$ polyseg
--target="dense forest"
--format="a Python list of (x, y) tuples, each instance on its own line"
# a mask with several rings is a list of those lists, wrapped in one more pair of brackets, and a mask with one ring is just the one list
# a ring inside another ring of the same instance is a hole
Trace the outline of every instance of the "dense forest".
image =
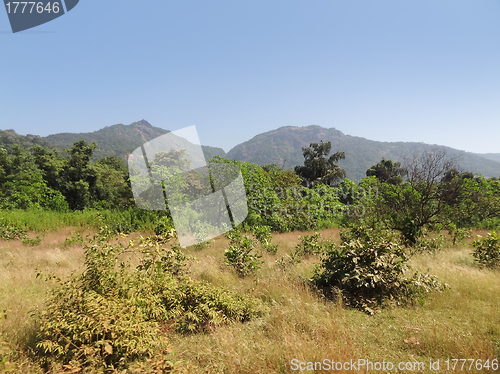
[[(378, 222), (392, 228), (411, 231), (408, 225), (413, 225), (419, 230), (427, 225), (431, 230), (436, 226), (474, 227), (498, 220), (500, 212), (500, 181), (496, 178), (488, 178), (457, 170), (457, 161), (449, 159), (444, 151), (425, 152), (408, 160), (406, 166), (385, 159), (365, 171), (366, 176), (357, 184), (345, 178), (346, 172), (336, 164), (347, 156), (342, 151), (330, 156), (331, 143), (310, 143), (318, 149), (304, 148), (305, 164), (292, 170), (283, 170), (274, 164), (261, 166), (247, 162), (232, 161), (215, 156), (208, 163), (230, 163), (240, 167), (246, 188), (249, 211), (245, 224), (249, 227), (256, 224), (267, 225), (274, 231), (279, 232), (301, 229), (312, 229), (330, 224), (354, 221), (352, 211), (359, 206), (365, 210), (362, 221)], [(126, 163), (116, 156), (107, 156), (94, 161), (93, 155), (98, 145), (80, 140), (62, 154), (57, 150), (37, 144), (27, 149), (18, 144), (8, 150), (0, 148), (0, 209), (29, 209), (36, 208), (61, 211), (92, 209), (108, 209), (127, 210), (135, 207)], [(165, 155), (151, 162), (152, 169), (168, 165), (171, 160)], [(192, 181), (186, 188), (192, 188), (196, 183)]]

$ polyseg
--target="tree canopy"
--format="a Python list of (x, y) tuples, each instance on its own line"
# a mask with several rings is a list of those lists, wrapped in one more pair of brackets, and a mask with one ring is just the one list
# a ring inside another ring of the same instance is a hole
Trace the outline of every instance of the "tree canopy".
[(295, 167), (295, 171), (302, 179), (306, 186), (313, 187), (319, 184), (332, 185), (339, 183), (346, 175), (346, 171), (340, 168), (336, 163), (340, 160), (345, 158), (345, 152), (337, 152), (328, 157), (331, 151), (331, 142), (323, 142), (322, 139), (320, 143), (312, 142), (309, 147), (303, 147), (304, 165)]

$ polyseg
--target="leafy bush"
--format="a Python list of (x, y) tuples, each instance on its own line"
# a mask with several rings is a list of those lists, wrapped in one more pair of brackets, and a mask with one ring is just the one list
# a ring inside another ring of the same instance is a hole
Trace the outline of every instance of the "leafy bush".
[(293, 253), (295, 258), (301, 257), (305, 257), (311, 255), (319, 254), (323, 252), (324, 248), (323, 244), (319, 242), (321, 235), (320, 233), (316, 233), (312, 235), (297, 236), (302, 243), (297, 244), (295, 248)]
[(446, 242), (445, 237), (441, 233), (433, 237), (422, 238), (418, 238), (412, 248), (412, 252), (428, 252), (435, 253), (441, 250), (444, 246)]
[(27, 233), (26, 230), (16, 225), (11, 224), (7, 221), (3, 219), (1, 220), (0, 221), (0, 238), (4, 240), (8, 240), (23, 239), (25, 238)]
[(23, 240), (22, 238), (22, 243), (26, 244), (30, 246), (34, 246), (38, 245), (42, 242), (43, 238), (38, 236), (36, 238), (32, 239), (26, 236)]
[(176, 238), (175, 230), (171, 228), (170, 232), (164, 231), (163, 236), (155, 235), (145, 238), (141, 237), (137, 240), (128, 242), (130, 247), (138, 247), (142, 255), (140, 259), (141, 264), (139, 265), (138, 270), (149, 272), (156, 271), (159, 267), (163, 272), (167, 272), (175, 276), (187, 275), (188, 260), (195, 260), (194, 258), (186, 256), (186, 254), (178, 244), (173, 244), (169, 247), (165, 246), (171, 239)]
[(255, 247), (254, 241), (246, 234), (242, 236), (241, 232), (237, 230), (232, 230), (225, 234), (230, 240), (230, 245), (229, 249), (225, 251), (224, 255), (226, 258), (225, 263), (232, 266), (240, 277), (243, 277), (247, 275), (254, 274), (260, 267), (260, 265), (265, 261), (259, 260), (262, 256), (252, 252)]
[(271, 232), (271, 228), (268, 226), (255, 226), (253, 229), (253, 233), (258, 241), (259, 241), (267, 252), (271, 254), (276, 254), (278, 247), (277, 245), (273, 245), (271, 241), (272, 239)]
[(473, 235), (472, 234), (470, 229), (460, 228), (453, 228), (449, 230), (449, 234), (453, 237), (452, 238), (453, 245), (459, 244), (463, 242), (465, 238), (469, 238)]
[(327, 253), (323, 255), (321, 263), (315, 267), (312, 283), (330, 297), (341, 295), (345, 303), (349, 306), (363, 310), (368, 313), (373, 314), (376, 308), (390, 302), (402, 303), (422, 300), (424, 295), (432, 289), (441, 290), (445, 287), (433, 276), (416, 272), (410, 276), (408, 274), (411, 268), (407, 263), (409, 259), (406, 255), (403, 246), (396, 242), (390, 240), (392, 236), (373, 232), (371, 229), (358, 228), (341, 235), (342, 242), (340, 246), (331, 245)]
[[(129, 263), (119, 262), (118, 257), (136, 246), (110, 245), (111, 231), (106, 226), (86, 244), (86, 269), (82, 275), (72, 275), (66, 282), (55, 278), (58, 284), (52, 291), (44, 308), (37, 312), (39, 328), (36, 345), (45, 369), (52, 372), (67, 370), (89, 371), (102, 370), (110, 371), (127, 369), (133, 362), (133, 370), (140, 372), (155, 353), (169, 350), (161, 331), (167, 323), (180, 332), (195, 332), (206, 331), (219, 324), (248, 320), (262, 314), (264, 309), (260, 301), (249, 296), (235, 294), (186, 277), (178, 277), (179, 273), (164, 265), (164, 259), (152, 256), (150, 249), (158, 247), (150, 241), (138, 251), (132, 251), (140, 256), (140, 265), (132, 270)], [(176, 364), (169, 361), (168, 357), (161, 357), (153, 364), (166, 371), (175, 368)]]
[(84, 242), (84, 239), (81, 233), (75, 233), (73, 234), (72, 234), (71, 238), (65, 238), (65, 240), (63, 244), (63, 248), (66, 248), (71, 246), (76, 243), (82, 244), (83, 246)]
[(163, 217), (159, 219), (157, 224), (155, 228), (154, 229), (155, 234), (160, 236), (165, 234), (169, 234), (173, 228), (174, 226), (172, 220), (168, 217)]
[(479, 239), (473, 241), (473, 245), (475, 249), (473, 253), (476, 262), (482, 267), (489, 267), (491, 268), (500, 266), (500, 236), (495, 232), (490, 232), (487, 237), (479, 236)]

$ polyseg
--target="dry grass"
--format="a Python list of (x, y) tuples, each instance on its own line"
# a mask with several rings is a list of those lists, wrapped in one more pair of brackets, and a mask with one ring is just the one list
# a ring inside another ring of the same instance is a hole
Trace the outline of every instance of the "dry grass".
[[(500, 271), (480, 270), (473, 265), (470, 245), (451, 247), (436, 254), (419, 254), (412, 259), (412, 264), (416, 269), (433, 274), (450, 285), (450, 289), (442, 293), (434, 293), (423, 305), (387, 309), (372, 317), (321, 299), (301, 283), (299, 277), (308, 278), (318, 258), (313, 256), (283, 271), (276, 265), (275, 260), (289, 253), (298, 242), (298, 235), (311, 234), (294, 232), (272, 236), (279, 249), (276, 255), (262, 254), (265, 263), (257, 277), (240, 278), (223, 263), (227, 240), (222, 237), (216, 239), (207, 247), (197, 250), (192, 247), (188, 249), (189, 254), (200, 259), (190, 266), (192, 276), (223, 287), (259, 297), (269, 305), (271, 311), (260, 320), (214, 329), (211, 333), (186, 336), (172, 333), (169, 337), (176, 359), (197, 366), (196, 373), (292, 373), (291, 359), (316, 362), (325, 359), (340, 361), (366, 359), (373, 362), (390, 361), (394, 363), (419, 361), (425, 363), (425, 372), (431, 372), (428, 367), (429, 359), (442, 361), (439, 372), (446, 372), (443, 361), (449, 358), (500, 359)], [(82, 269), (84, 255), (82, 246), (78, 244), (63, 250), (62, 244), (73, 230), (69, 228), (48, 234), (38, 247), (28, 247), (18, 242), (0, 242), (0, 310), (8, 309), (9, 318), (0, 325), (1, 331), (9, 341), (23, 344), (34, 327), (28, 312), (41, 303), (50, 284), (35, 278), (36, 268), (63, 276)], [(323, 237), (338, 240), (339, 230), (332, 229), (321, 232)]]

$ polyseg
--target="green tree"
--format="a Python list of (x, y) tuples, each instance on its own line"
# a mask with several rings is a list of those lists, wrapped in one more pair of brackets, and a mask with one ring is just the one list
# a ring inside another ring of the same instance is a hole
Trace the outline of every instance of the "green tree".
[(43, 173), (37, 166), (34, 157), (19, 145), (13, 145), (12, 154), (8, 155), (6, 149), (0, 149), (0, 208), (5, 209), (25, 209), (35, 207), (59, 210), (63, 211), (67, 209), (67, 204), (64, 198), (60, 192), (48, 187), (46, 182), (43, 178)]
[(391, 160), (387, 160), (383, 159), (380, 162), (370, 168), (365, 172), (367, 177), (374, 176), (382, 182), (396, 185), (403, 183), (403, 176), (407, 175), (407, 170), (401, 167), (401, 162), (394, 162)]
[(346, 171), (340, 168), (336, 163), (340, 160), (345, 158), (345, 152), (337, 152), (328, 157), (331, 151), (331, 142), (325, 142), (321, 141), (319, 144), (315, 142), (310, 143), (310, 147), (304, 147), (302, 148), (304, 159), (304, 166), (296, 166), (295, 169), (296, 174), (300, 176), (306, 186), (313, 187), (319, 184), (333, 185), (341, 181), (346, 175)]
[(56, 190), (61, 190), (64, 182), (64, 170), (67, 160), (56, 150), (50, 150), (46, 147), (36, 145), (29, 149), (29, 151), (34, 158), (34, 160), (38, 168), (42, 171), (43, 177), (49, 187)]
[(71, 209), (76, 210), (81, 210), (90, 206), (96, 195), (97, 171), (90, 161), (93, 153), (97, 146), (96, 143), (87, 144), (83, 139), (75, 143), (71, 149), (66, 149), (70, 156), (64, 169), (64, 180), (63, 192)]
[(365, 209), (365, 214), (361, 217), (354, 217), (355, 220), (365, 222), (371, 227), (381, 227), (398, 230), (402, 233), (408, 244), (414, 244), (421, 235), (424, 227), (431, 229), (447, 225), (450, 221), (450, 211), (449, 196), (455, 194), (454, 190), (459, 187), (455, 185), (446, 185), (441, 181), (454, 167), (456, 161), (448, 159), (445, 152), (438, 151), (434, 152), (430, 151), (406, 160), (405, 167), (407, 171), (407, 182), (403, 184), (396, 184), (384, 183), (371, 177), (367, 177), (368, 189), (378, 188), (378, 194), (366, 197), (359, 202)]

